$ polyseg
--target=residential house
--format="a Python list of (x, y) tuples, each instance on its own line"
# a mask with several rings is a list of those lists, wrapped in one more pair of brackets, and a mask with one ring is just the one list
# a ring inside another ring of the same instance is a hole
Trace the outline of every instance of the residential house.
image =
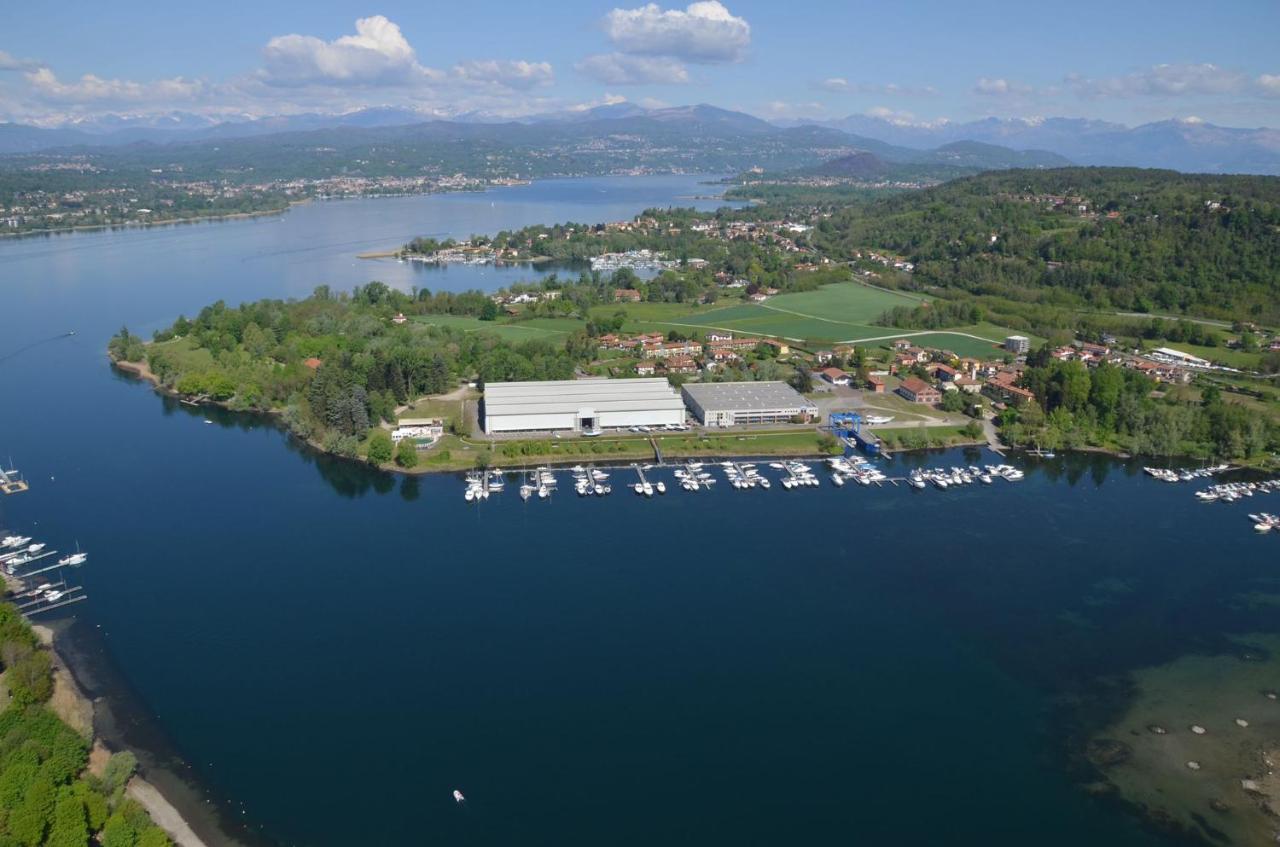
[(957, 370), (945, 364), (937, 363), (929, 366), (927, 370), (934, 378), (947, 383), (955, 381), (958, 376)]
[(694, 358), (686, 356), (676, 356), (662, 360), (659, 364), (663, 371), (668, 374), (689, 374), (696, 373), (699, 369), (697, 363)]
[(640, 291), (633, 289), (615, 289), (614, 294), (614, 302), (640, 302), (642, 298)]
[(849, 374), (838, 368), (831, 367), (823, 369), (820, 373), (823, 377), (834, 386), (849, 386), (851, 383), (851, 378)]
[(645, 354), (658, 359), (667, 359), (676, 357), (693, 358), (702, 352), (702, 345), (696, 342), (666, 342), (654, 345), (647, 345), (644, 350)]
[(1010, 370), (1003, 370), (994, 374), (984, 385), (984, 392), (995, 400), (1013, 405), (1018, 406), (1034, 401), (1035, 395), (1030, 391), (1015, 384), (1020, 377), (1020, 373)]
[(933, 405), (941, 402), (941, 393), (934, 387), (916, 377), (909, 377), (901, 383), (897, 391), (904, 399), (914, 403)]
[(884, 394), (886, 385), (885, 381), (882, 377), (874, 375), (870, 375), (867, 380), (868, 384), (868, 388), (872, 393), (879, 394)]
[(639, 376), (651, 376), (655, 375), (657, 363), (652, 360), (645, 360), (635, 364), (634, 369), (635, 373)]

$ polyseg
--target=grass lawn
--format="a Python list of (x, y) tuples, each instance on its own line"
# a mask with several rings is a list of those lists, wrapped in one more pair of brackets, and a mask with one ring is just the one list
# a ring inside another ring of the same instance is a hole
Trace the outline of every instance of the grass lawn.
[(1232, 349), (1223, 346), (1215, 347), (1209, 347), (1178, 342), (1161, 341), (1147, 342), (1147, 349), (1153, 349), (1157, 347), (1165, 347), (1202, 358), (1214, 362), (1219, 362), (1227, 366), (1243, 370), (1254, 371), (1260, 366), (1261, 354)]
[(445, 421), (452, 420), (463, 421), (463, 400), (446, 400), (435, 398), (422, 398), (413, 402), (410, 407), (399, 414), (397, 419), (412, 418), (438, 418)]
[[(484, 321), (468, 316), (442, 315), (424, 315), (410, 318), (417, 325), (445, 327), (466, 332), (484, 332), (493, 334), (503, 339), (516, 342), (539, 339), (552, 340), (563, 340), (570, 330), (559, 328), (543, 327), (540, 323), (558, 324), (561, 319), (539, 319), (516, 323), (508, 323), (497, 321)], [(581, 322), (572, 321), (576, 328)]]
[(211, 368), (214, 363), (212, 355), (207, 349), (196, 347), (194, 342), (189, 336), (170, 341), (153, 343), (148, 348), (153, 351), (162, 351), (175, 364), (178, 371), (185, 373), (199, 372)]
[[(744, 334), (770, 336), (819, 344), (846, 342), (875, 344), (920, 332), (872, 325), (873, 321), (894, 306), (914, 306), (919, 301), (903, 295), (871, 288), (857, 283), (838, 283), (810, 292), (780, 295), (762, 304), (742, 304), (703, 308), (670, 304), (630, 304), (628, 330), (680, 331), (722, 329)], [(1012, 331), (989, 324), (952, 330), (921, 333), (917, 336), (919, 344), (949, 349), (961, 355), (989, 355)], [(950, 333), (966, 333), (980, 338)]]
[[(874, 431), (888, 449), (916, 448), (920, 446), (941, 447), (969, 444), (985, 443), (985, 439), (981, 437), (974, 439), (964, 434), (964, 426), (935, 426), (931, 427), (913, 427), (894, 429), (879, 429)], [(922, 441), (927, 441), (927, 445), (922, 445)]]
[[(652, 460), (654, 454), (648, 438), (643, 436), (618, 436), (612, 437), (516, 440), (495, 442), (491, 451), (477, 444), (477, 452), (487, 453), (491, 467), (535, 467), (539, 465), (577, 461), (615, 463)], [(733, 455), (752, 456), (816, 455), (823, 452), (820, 442), (822, 435), (816, 429), (779, 432), (688, 434), (668, 434), (656, 436), (665, 459), (688, 457)]]

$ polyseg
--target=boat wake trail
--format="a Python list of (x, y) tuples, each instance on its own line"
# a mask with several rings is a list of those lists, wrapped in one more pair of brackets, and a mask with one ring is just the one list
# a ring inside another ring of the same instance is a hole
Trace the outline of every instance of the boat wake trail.
[(7, 361), (33, 349), (48, 343), (71, 337), (75, 335), (75, 331), (70, 331), (61, 334), (40, 340), (31, 343), (10, 352), (4, 355), (0, 356), (0, 363)]

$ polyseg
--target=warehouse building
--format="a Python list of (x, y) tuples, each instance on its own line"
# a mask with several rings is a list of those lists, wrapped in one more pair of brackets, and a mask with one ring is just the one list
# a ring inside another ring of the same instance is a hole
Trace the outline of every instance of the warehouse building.
[(751, 424), (786, 423), (798, 417), (807, 420), (815, 419), (818, 413), (817, 407), (784, 382), (730, 382), (726, 383), (690, 383), (683, 386), (684, 399), (690, 410), (700, 422), (709, 427), (723, 427)]
[(588, 378), (579, 380), (489, 383), (485, 385), (482, 412), (485, 431), (491, 433), (531, 431), (570, 431), (592, 433), (608, 428), (677, 425), (684, 423), (684, 404), (665, 378), (635, 379)]

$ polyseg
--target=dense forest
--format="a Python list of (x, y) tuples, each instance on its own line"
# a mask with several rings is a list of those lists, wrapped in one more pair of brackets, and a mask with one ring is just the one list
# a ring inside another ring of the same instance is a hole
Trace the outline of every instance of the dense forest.
[(850, 206), (820, 222), (813, 235), (813, 243), (830, 255), (853, 256), (867, 247), (885, 250), (915, 262), (915, 272), (898, 283), (915, 289), (952, 291), (987, 298), (1009, 311), (1037, 317), (1034, 308), (1087, 308), (1108, 311), (1169, 313), (1280, 324), (1280, 177), (1190, 175), (1164, 171), (1111, 168), (993, 171), (923, 191)]
[(1233, 459), (1252, 459), (1280, 446), (1280, 427), (1239, 403), (1226, 402), (1218, 390), (1211, 388), (1196, 392), (1198, 399), (1183, 387), (1162, 388), (1139, 372), (1106, 364), (1090, 369), (1080, 363), (1051, 360), (1047, 346), (1030, 355), (1021, 383), (1035, 394), (1036, 402), (1020, 409), (1011, 407), (1002, 416), (1002, 436), (1008, 443), (1049, 449), (1095, 447), (1123, 450), (1135, 454), (1162, 456), (1187, 455)]
[(163, 830), (153, 824), (144, 809), (124, 793), (137, 763), (131, 753), (116, 753), (108, 761), (99, 776), (87, 771), (89, 742), (59, 718), (46, 705), (54, 690), (49, 652), (39, 644), (32, 630), (13, 605), (0, 601), (0, 669), (4, 669), (0, 698), (5, 707), (0, 712), (0, 845), (7, 847), (87, 847), (92, 842), (103, 847), (169, 847), (171, 842)]

